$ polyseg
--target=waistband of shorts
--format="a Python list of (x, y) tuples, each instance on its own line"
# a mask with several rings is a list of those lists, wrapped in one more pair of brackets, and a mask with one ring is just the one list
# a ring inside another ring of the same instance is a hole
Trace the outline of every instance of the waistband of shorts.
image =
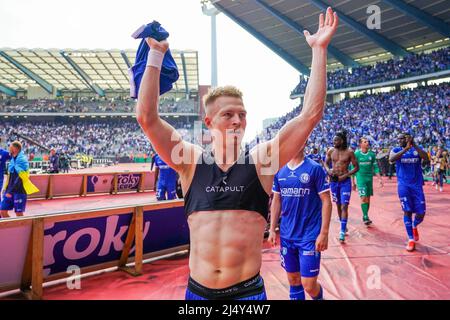
[(188, 282), (188, 289), (193, 293), (209, 300), (214, 300), (237, 299), (251, 296), (261, 294), (264, 292), (264, 282), (262, 277), (258, 274), (249, 279), (229, 287), (221, 289), (214, 289), (208, 288), (200, 284), (194, 280), (190, 276)]
[(286, 244), (290, 244), (300, 246), (304, 246), (314, 242), (315, 245), (318, 235), (316, 237), (297, 239), (293, 239), (280, 237), (280, 243), (282, 242)]
[(342, 181), (330, 181), (330, 183), (339, 184), (341, 184), (351, 182), (351, 178), (349, 177), (344, 180)]

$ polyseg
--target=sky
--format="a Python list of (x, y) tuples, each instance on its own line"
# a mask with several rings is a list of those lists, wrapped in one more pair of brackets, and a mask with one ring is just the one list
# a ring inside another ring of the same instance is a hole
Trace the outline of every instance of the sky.
[[(209, 85), (211, 77), (210, 40), (210, 18), (202, 14), (200, 0), (87, 0), (67, 1), (45, 0), (0, 0), (0, 48), (89, 49), (137, 49), (139, 41), (132, 38), (131, 34), (141, 25), (157, 19), (170, 34), (168, 39), (171, 49), (198, 51), (199, 63), (199, 85)], [(217, 18), (218, 85), (235, 85), (244, 93), (244, 103), (248, 113), (246, 134), (244, 140), (249, 142), (262, 128), (262, 121), (267, 118), (282, 116), (294, 108), (299, 101), (289, 99), (289, 94), (298, 82), (299, 72), (222, 13)]]

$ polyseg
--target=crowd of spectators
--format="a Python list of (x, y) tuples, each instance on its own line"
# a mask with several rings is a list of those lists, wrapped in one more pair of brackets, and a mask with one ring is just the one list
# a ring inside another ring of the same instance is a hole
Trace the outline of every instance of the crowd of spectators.
[[(24, 112), (39, 113), (123, 113), (131, 113), (135, 112), (135, 101), (130, 99), (116, 99), (102, 100), (94, 99), (66, 100), (62, 99), (54, 100), (43, 99), (31, 100), (11, 100), (0, 100), (0, 113), (20, 113)], [(176, 101), (173, 99), (163, 99), (160, 104), (160, 112), (165, 113), (192, 113), (196, 111), (194, 100), (187, 100), (183, 99)]]
[[(370, 95), (366, 94), (358, 97), (345, 99), (333, 104), (327, 103), (323, 118), (313, 131), (308, 142), (308, 149), (314, 146), (323, 152), (332, 145), (332, 140), (335, 133), (344, 129), (348, 131), (349, 145), (355, 149), (361, 136), (367, 136), (375, 148), (388, 149), (397, 144), (398, 133), (407, 131), (413, 135), (417, 143), (425, 147), (441, 145), (450, 150), (450, 83), (441, 84)], [(148, 154), (151, 149), (150, 143), (135, 120), (119, 119), (78, 119), (61, 118), (54, 121), (9, 118), (0, 122), (0, 135), (10, 139), (9, 134), (12, 129), (35, 140), (39, 143), (71, 156), (78, 154), (86, 154), (97, 158), (129, 156), (131, 154)], [(271, 139), (285, 123), (300, 113), (300, 105), (266, 129), (246, 147), (252, 148), (256, 143)], [(199, 141), (194, 129), (194, 124), (180, 118), (173, 118), (168, 121), (175, 127), (185, 140), (199, 144), (205, 144), (209, 136), (203, 135), (203, 141)], [(24, 141), (24, 153), (38, 155), (46, 152)]]
[[(72, 157), (77, 154), (84, 154), (92, 156), (95, 158), (104, 158), (127, 157), (138, 154), (149, 154), (152, 149), (147, 137), (143, 133), (137, 121), (133, 120), (126, 120), (110, 119), (102, 121), (66, 121), (62, 119), (54, 122), (36, 120), (32, 121), (17, 120), (5, 121), (0, 122), (0, 136), (6, 137), (6, 141), (14, 139), (14, 136), (10, 134), (11, 129), (15, 130), (19, 133), (28, 137), (40, 144), (48, 148), (53, 148), (59, 153), (63, 153)], [(181, 121), (172, 121), (171, 123), (178, 131), (185, 140), (193, 142), (193, 124)], [(36, 157), (47, 153), (46, 151), (23, 140), (25, 154), (32, 154)]]
[(196, 110), (195, 105), (195, 101), (193, 100), (188, 100), (180, 99), (182, 100), (175, 101), (175, 99), (169, 99), (171, 98), (160, 101), (159, 112), (164, 113), (194, 113)]
[[(397, 135), (401, 132), (409, 132), (414, 136), (416, 142), (426, 148), (437, 145), (443, 145), (450, 150), (450, 83), (440, 83), (442, 84), (371, 95), (363, 95), (356, 98), (345, 99), (335, 104), (327, 103), (323, 118), (313, 131), (308, 141), (308, 148), (315, 146), (323, 152), (332, 145), (332, 141), (335, 133), (344, 129), (348, 131), (349, 146), (356, 148), (360, 137), (364, 136), (368, 137), (374, 147), (381, 149), (387, 149), (398, 144)], [(288, 121), (300, 113), (300, 106), (280, 118), (277, 122), (268, 127), (249, 144), (250, 148), (257, 143), (273, 138), (281, 127)]]
[[(349, 69), (344, 68), (327, 73), (327, 82), (328, 90), (339, 89), (389, 81), (404, 78), (416, 76), (446, 70), (450, 68), (450, 48), (446, 47), (429, 53), (420, 53), (422, 54), (411, 53), (401, 58), (394, 58), (383, 62), (379, 62), (373, 65), (367, 65)], [(291, 94), (304, 94), (308, 80), (302, 77), (299, 83)]]

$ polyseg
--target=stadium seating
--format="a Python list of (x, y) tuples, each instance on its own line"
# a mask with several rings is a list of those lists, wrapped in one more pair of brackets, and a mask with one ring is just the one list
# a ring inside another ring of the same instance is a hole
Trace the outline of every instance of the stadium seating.
[[(447, 47), (430, 53), (416, 54), (412, 53), (400, 59), (391, 59), (383, 62), (379, 62), (374, 65), (370, 65), (354, 68), (350, 71), (347, 69), (340, 69), (332, 72), (328, 72), (327, 77), (327, 82), (328, 90), (340, 89), (347, 88), (399, 79), (420, 75), (446, 70), (450, 69), (450, 49)], [(307, 80), (302, 77), (300, 82), (292, 92), (291, 95), (302, 94), (306, 91)]]
[[(315, 146), (323, 150), (332, 145), (333, 136), (337, 131), (345, 129), (349, 132), (350, 146), (356, 147), (359, 137), (368, 135), (374, 146), (381, 148), (388, 148), (397, 144), (397, 133), (407, 131), (415, 136), (415, 141), (425, 147), (443, 144), (450, 149), (450, 112), (449, 108), (450, 102), (450, 83), (440, 83), (442, 84), (373, 95), (365, 95), (355, 98), (346, 99), (334, 104), (327, 104), (323, 119), (315, 128), (308, 141), (309, 146)], [(263, 133), (254, 139), (249, 145), (250, 148), (259, 142), (273, 138), (281, 127), (288, 121), (300, 113), (300, 106), (280, 118), (277, 122), (265, 129)]]

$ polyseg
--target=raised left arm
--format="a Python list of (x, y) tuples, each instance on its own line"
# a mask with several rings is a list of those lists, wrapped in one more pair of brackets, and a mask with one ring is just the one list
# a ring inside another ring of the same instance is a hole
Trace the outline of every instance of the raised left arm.
[(328, 7), (325, 20), (323, 14), (320, 14), (318, 31), (311, 36), (308, 31), (304, 32), (306, 39), (312, 50), (312, 61), (310, 78), (305, 93), (303, 107), (301, 113), (296, 117), (285, 124), (274, 138), (261, 146), (267, 150), (267, 154), (270, 158), (278, 161), (278, 167), (280, 168), (296, 155), (300, 149), (304, 146), (313, 129), (322, 118), (325, 104), (326, 90), (326, 77), (327, 47), (338, 26), (338, 19), (337, 14), (333, 12), (331, 8)]

